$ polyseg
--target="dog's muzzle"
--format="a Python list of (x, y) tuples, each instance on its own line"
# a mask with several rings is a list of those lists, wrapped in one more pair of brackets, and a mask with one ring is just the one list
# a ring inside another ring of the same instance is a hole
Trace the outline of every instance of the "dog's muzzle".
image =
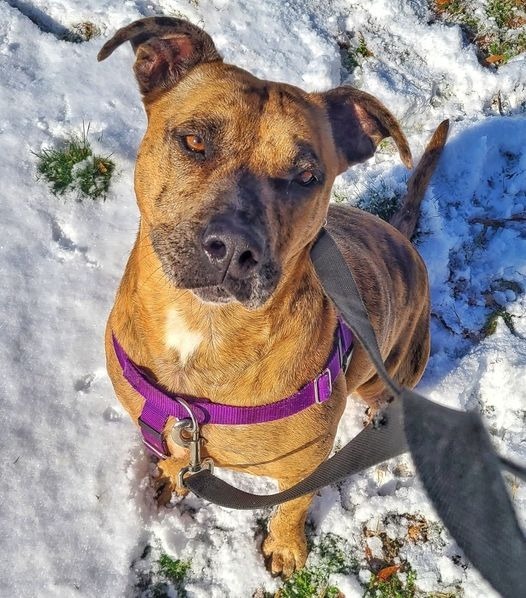
[(172, 228), (163, 224), (151, 232), (152, 244), (161, 261), (164, 271), (175, 286), (190, 290), (202, 300), (214, 303), (226, 303), (236, 300), (250, 309), (258, 308), (268, 300), (276, 287), (281, 273), (279, 265), (272, 257), (264, 234), (255, 227), (221, 216), (216, 216), (200, 231), (181, 224)]
[(263, 236), (252, 228), (217, 219), (207, 226), (202, 238), (202, 252), (209, 264), (211, 280), (218, 280), (218, 284), (209, 287), (193, 289), (202, 300), (225, 303), (234, 299), (251, 308), (258, 308), (269, 298), (275, 287), (279, 278), (279, 269), (269, 257)]

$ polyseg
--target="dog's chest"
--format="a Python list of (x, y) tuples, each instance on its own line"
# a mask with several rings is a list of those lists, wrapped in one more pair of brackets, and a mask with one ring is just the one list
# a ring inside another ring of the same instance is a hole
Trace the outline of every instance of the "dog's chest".
[(218, 466), (245, 471), (258, 475), (279, 478), (288, 477), (292, 479), (303, 477), (313, 469), (313, 465), (326, 458), (332, 447), (338, 423), (344, 408), (346, 397), (343, 380), (341, 386), (337, 385), (331, 399), (325, 403), (311, 407), (301, 413), (268, 423), (234, 426), (205, 425), (202, 429), (204, 453), (212, 458)]
[(165, 311), (161, 352), (155, 357), (152, 364), (158, 381), (171, 392), (180, 393), (221, 403), (236, 405), (256, 405), (272, 402), (286, 396), (286, 381), (290, 377), (284, 366), (280, 342), (271, 342), (267, 326), (261, 325), (248, 326), (207, 325), (203, 322), (198, 323), (176, 306)]
[(165, 344), (168, 349), (175, 350), (178, 354), (178, 358), (183, 368), (189, 360), (199, 348), (204, 339), (203, 333), (191, 327), (181, 311), (175, 307), (167, 310), (164, 335)]

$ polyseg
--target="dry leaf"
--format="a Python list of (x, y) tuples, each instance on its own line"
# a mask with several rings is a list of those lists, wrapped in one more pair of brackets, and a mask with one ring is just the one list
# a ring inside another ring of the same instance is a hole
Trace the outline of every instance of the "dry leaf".
[(389, 566), (382, 569), (377, 573), (376, 578), (382, 581), (387, 581), (396, 573), (400, 570), (400, 566), (398, 565), (391, 565), (393, 566)]
[(105, 164), (101, 161), (100, 160), (97, 164), (97, 167), (100, 173), (102, 174), (106, 174), (108, 170), (108, 169)]
[(496, 54), (492, 54), (485, 59), (486, 63), (490, 64), (494, 64), (498, 62), (502, 62), (505, 58), (504, 55)]
[(419, 540), (423, 538), (423, 525), (420, 523), (415, 523), (417, 524), (413, 524), (408, 527), (407, 534), (410, 540), (416, 543)]

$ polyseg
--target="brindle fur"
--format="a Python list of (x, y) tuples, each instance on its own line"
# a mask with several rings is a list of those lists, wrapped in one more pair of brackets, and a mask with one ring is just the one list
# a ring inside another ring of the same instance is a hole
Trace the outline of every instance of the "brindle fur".
[[(127, 264), (106, 331), (107, 368), (117, 396), (136, 423), (144, 401), (124, 379), (111, 343), (112, 331), (133, 361), (147, 370), (168, 391), (209, 398), (220, 403), (243, 406), (269, 404), (292, 394), (322, 370), (333, 344), (337, 312), (324, 293), (309, 258), (310, 247), (325, 219), (355, 276), (390, 374), (402, 384), (413, 387), (422, 375), (429, 353), (429, 301), (426, 268), (408, 239), (390, 225), (358, 209), (328, 204), (335, 175), (372, 155), (378, 142), (387, 135), (393, 136), (407, 165), (411, 160), (406, 139), (391, 114), (374, 98), (350, 87), (310, 95), (293, 86), (261, 80), (239, 68), (222, 62), (207, 34), (177, 19), (153, 18), (126, 27), (104, 46), (100, 58), (108, 56), (118, 45), (130, 39), (137, 55), (136, 69), (148, 117), (148, 127), (137, 157), (135, 187), (141, 217), (138, 235)], [(203, 425), (204, 451), (220, 466), (275, 478), (282, 489), (290, 486), (313, 471), (329, 454), (347, 396), (355, 392), (373, 408), (389, 397), (363, 350), (357, 346), (346, 377), (339, 375), (330, 400), (281, 421), (247, 426)], [(200, 238), (209, 220), (219, 214), (252, 227), (263, 240), (262, 268), (245, 281), (215, 280), (200, 249)], [(274, 512), (262, 549), (272, 572), (287, 576), (304, 564), (307, 553), (304, 525), (312, 495), (282, 505)], [(185, 492), (176, 485), (178, 469), (187, 464), (188, 454), (170, 440), (171, 421), (165, 431), (172, 457), (160, 462), (160, 501), (168, 500), (172, 491)], [(205, 160), (188, 155), (181, 146), (180, 134), (200, 134), (208, 145)], [(318, 169), (319, 183), (305, 189), (290, 182), (297, 169)], [(423, 185), (415, 185), (408, 203), (417, 208), (423, 193)], [(446, 136), (434, 148), (439, 152)]]

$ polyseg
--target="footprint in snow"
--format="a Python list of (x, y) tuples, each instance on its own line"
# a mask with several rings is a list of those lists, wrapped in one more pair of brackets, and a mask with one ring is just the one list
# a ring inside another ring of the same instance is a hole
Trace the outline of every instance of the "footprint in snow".
[(74, 390), (77, 392), (87, 393), (90, 389), (93, 382), (95, 378), (95, 374), (88, 374), (76, 380), (74, 384)]
[(81, 255), (88, 266), (97, 267), (99, 262), (90, 258), (88, 254), (88, 247), (79, 245), (68, 236), (55, 218), (50, 217), (51, 235), (56, 247), (61, 255), (58, 261), (64, 261), (64, 257), (70, 258), (76, 255)]

